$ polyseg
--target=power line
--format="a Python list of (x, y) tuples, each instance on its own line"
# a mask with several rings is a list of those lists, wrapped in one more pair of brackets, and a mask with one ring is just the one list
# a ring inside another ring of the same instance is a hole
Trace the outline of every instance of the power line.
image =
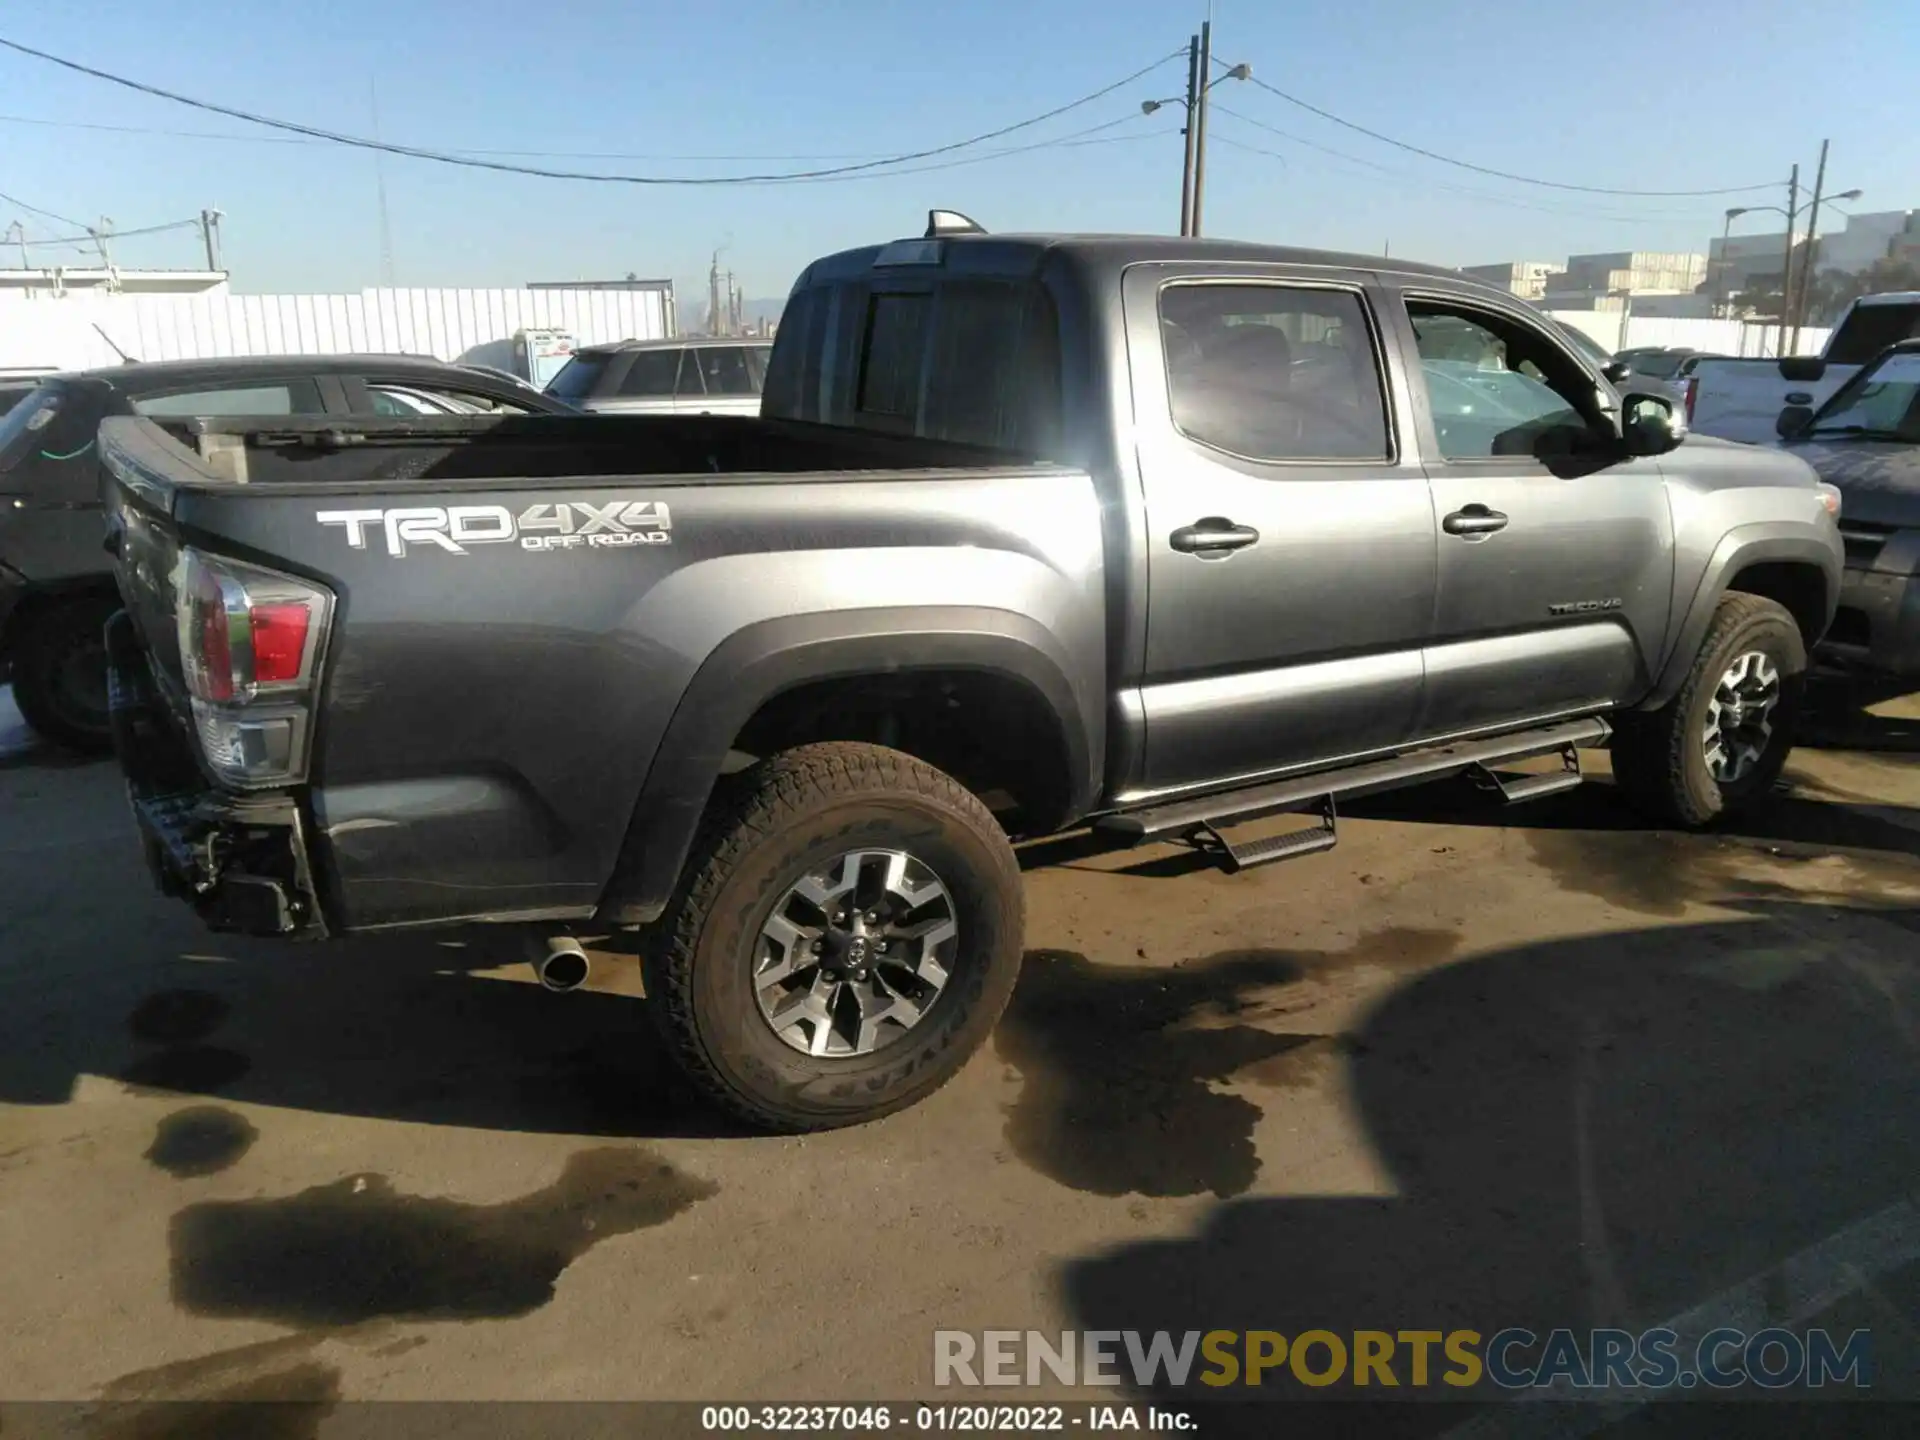
[(1036, 126), (1099, 99), (1137, 81), (1185, 52), (1170, 52), (1122, 79), (1046, 112), (966, 139), (923, 150), (857, 163), (809, 170), (729, 176), (675, 177), (597, 173), (535, 167), (376, 140), (266, 116), (173, 92), (0, 37), (0, 47), (141, 93), (208, 112), (320, 140), (445, 164), (541, 178), (652, 186), (702, 186), (824, 179), (936, 157)]
[(39, 208), (0, 191), (0, 200), (13, 205), (20, 209), (69, 226), (83, 229), (87, 228), (85, 222), (79, 221)]
[[(464, 156), (497, 156), (557, 159), (665, 160), (674, 162), (857, 160), (881, 158), (870, 152), (737, 153), (689, 153), (610, 151), (568, 151), (460, 147), (447, 153)], [(0, 123), (145, 136), (306, 147), (323, 146), (331, 142), (285, 135), (262, 135), (163, 128), (0, 114)]]
[[(1550, 204), (1458, 185), (1396, 169), (1305, 138), (1241, 113), (1215, 101), (1213, 108), (1217, 112), (1301, 146), (1367, 169), (1397, 181), (1542, 213), (1608, 220), (1648, 220), (1661, 216), (1694, 214), (1692, 209), (1651, 210), (1639, 212), (1611, 211)], [(1235, 147), (1286, 161), (1289, 157), (1278, 151), (1221, 136), (1216, 137)]]
[(1780, 182), (1696, 190), (1641, 190), (1584, 185), (1542, 179), (1509, 172), (1457, 159), (1381, 133), (1346, 119), (1278, 88), (1253, 74), (1247, 74), (1251, 83), (1284, 101), (1342, 127), (1394, 147), (1447, 165), (1496, 178), (1553, 189), (1590, 194), (1656, 198), (1702, 198), (1774, 190)]
[(27, 237), (26, 243), (35, 246), (66, 246), (95, 244), (101, 238), (116, 242), (126, 239), (199, 227), (199, 219), (188, 219), (168, 223), (125, 230), (115, 230), (89, 235), (42, 238)]
[(979, 154), (930, 164), (826, 177), (799, 183), (831, 183), (887, 179), (894, 176), (928, 173), (988, 162), (1010, 156), (1058, 148), (1076, 148), (1105, 144), (1130, 143), (1179, 132), (1177, 127), (1161, 127), (1133, 134), (1109, 136), (1099, 134), (1121, 125), (1138, 122), (1143, 116), (1134, 112), (1086, 129), (1053, 139), (997, 149)]

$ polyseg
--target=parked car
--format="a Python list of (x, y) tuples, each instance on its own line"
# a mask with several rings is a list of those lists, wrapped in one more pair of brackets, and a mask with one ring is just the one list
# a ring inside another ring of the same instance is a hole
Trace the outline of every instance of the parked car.
[(290, 356), (147, 363), (45, 377), (0, 422), (0, 679), (11, 678), (17, 707), (36, 732), (77, 749), (105, 749), (110, 745), (102, 625), (117, 603), (102, 541), (99, 468), (93, 442), (98, 423), (107, 414), (313, 416), (523, 415), (564, 411), (558, 402), (520, 385), (428, 359), (388, 356)]
[(1821, 355), (1763, 359), (1702, 358), (1687, 377), (1684, 392), (1689, 426), (1699, 433), (1753, 443), (1770, 443), (1778, 415), (1785, 408), (1817, 408), (1864, 365), (1891, 344), (1920, 336), (1920, 292), (1894, 292), (1861, 297), (1850, 306), (1832, 332)]
[(1677, 380), (1690, 361), (1703, 357), (1704, 353), (1688, 347), (1643, 346), (1631, 347), (1615, 352), (1615, 359), (1626, 365), (1632, 374), (1643, 379)]
[(1627, 352), (1613, 353), (1576, 327), (1555, 319), (1554, 324), (1573, 344), (1609, 381), (1617, 386), (1632, 380), (1636, 388), (1672, 401), (1677, 405), (1684, 401), (1684, 391), (1670, 379), (1641, 373), (1627, 358)]
[[(118, 750), (155, 879), (218, 929), (301, 938), (481, 922), (520, 926), (550, 987), (578, 985), (587, 961), (570, 928), (639, 927), (649, 1009), (685, 1070), (722, 1107), (773, 1129), (843, 1125), (910, 1104), (946, 1080), (992, 1030), (1021, 965), (1024, 888), (1010, 841), (1089, 824), (1119, 841), (1182, 840), (1234, 870), (1331, 847), (1337, 798), (1468, 772), (1513, 802), (1577, 785), (1580, 748), (1612, 743), (1616, 782), (1652, 816), (1691, 827), (1766, 799), (1788, 753), (1807, 653), (1829, 626), (1843, 568), (1833, 494), (1791, 453), (1684, 439), (1668, 401), (1631, 389), (1623, 397), (1534, 309), (1452, 271), (1395, 260), (1193, 239), (957, 234), (936, 214), (926, 235), (818, 259), (791, 291), (758, 417), (672, 416), (523, 420), (370, 421), (318, 445), (325, 421), (111, 419), (101, 427), (124, 612), (108, 625)], [(1421, 336), (1467, 328), (1504, 369), (1464, 379)], [(1250, 840), (1239, 823), (1296, 811), (1309, 828)], [(1559, 757), (1553, 774), (1509, 773), (1527, 756)], [(1479, 384), (1497, 389), (1498, 423), (1479, 408)]]
[(665, 341), (627, 341), (611, 345), (581, 347), (546, 387), (546, 393), (584, 410), (611, 413), (662, 414), (758, 414), (771, 343), (735, 338), (685, 338)]
[(1785, 449), (1803, 459), (1842, 494), (1840, 530), (1847, 554), (1837, 615), (1827, 641), (1828, 650), (1843, 661), (1902, 678), (1920, 677), (1920, 339), (1892, 346), (1856, 373), (1817, 410), (1794, 406), (1783, 411), (1779, 424)]

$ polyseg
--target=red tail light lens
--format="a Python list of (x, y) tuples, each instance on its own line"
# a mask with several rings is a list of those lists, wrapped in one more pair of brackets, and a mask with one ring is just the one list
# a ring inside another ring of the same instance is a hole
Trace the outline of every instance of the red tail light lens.
[(174, 584), (181, 669), (191, 700), (201, 752), (220, 779), (245, 789), (304, 780), (318, 660), (330, 626), (333, 598), (327, 590), (300, 579), (183, 549)]
[(1685, 385), (1684, 404), (1685, 419), (1690, 423), (1692, 422), (1699, 383), (1697, 377), (1689, 377)]
[(307, 602), (257, 602), (250, 607), (249, 616), (253, 658), (253, 682), (258, 685), (291, 683), (300, 679), (310, 624), (310, 610)]

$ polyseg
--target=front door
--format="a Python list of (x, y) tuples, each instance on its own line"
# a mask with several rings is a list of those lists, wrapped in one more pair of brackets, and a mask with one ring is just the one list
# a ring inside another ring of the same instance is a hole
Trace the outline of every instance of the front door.
[(1385, 381), (1383, 334), (1368, 287), (1275, 267), (1248, 267), (1230, 275), (1146, 264), (1130, 269), (1123, 290), (1134, 401), (1135, 437), (1144, 493), (1149, 601), (1139, 708), (1144, 730), (1143, 764), (1128, 798), (1250, 778), (1397, 746), (1413, 731), (1422, 688), (1422, 657), (1433, 600), (1435, 533), (1425, 474), (1398, 438), (1406, 393)]
[(1422, 394), (1417, 413), (1440, 532), (1434, 620), (1418, 734), (1428, 739), (1603, 707), (1645, 691), (1668, 624), (1672, 583), (1672, 524), (1664, 479), (1657, 459), (1627, 457), (1613, 438), (1612, 394), (1571, 350), (1518, 308), (1410, 291), (1398, 316), (1408, 365)]

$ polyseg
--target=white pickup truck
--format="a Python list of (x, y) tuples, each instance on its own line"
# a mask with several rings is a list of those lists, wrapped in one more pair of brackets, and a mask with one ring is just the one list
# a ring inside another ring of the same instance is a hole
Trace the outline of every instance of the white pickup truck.
[(1794, 356), (1777, 359), (1700, 359), (1686, 382), (1685, 402), (1689, 427), (1694, 432), (1749, 443), (1773, 443), (1781, 410), (1793, 405), (1817, 409), (1865, 364), (1895, 342), (1920, 336), (1920, 292), (1893, 292), (1860, 297), (1845, 312), (1820, 356)]

